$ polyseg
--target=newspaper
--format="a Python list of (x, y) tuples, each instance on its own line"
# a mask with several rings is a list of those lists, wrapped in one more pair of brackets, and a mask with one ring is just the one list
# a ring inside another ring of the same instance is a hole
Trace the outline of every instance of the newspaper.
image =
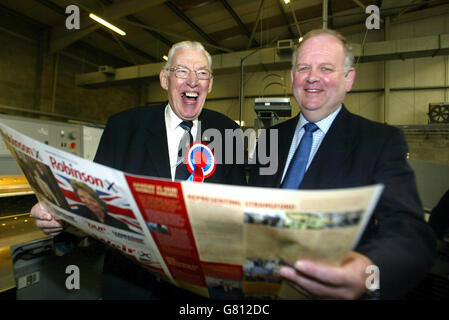
[(39, 142), (20, 133), (0, 123), (1, 134), (12, 155), (22, 170), (40, 203), (57, 218), (114, 247), (159, 277), (175, 285), (212, 299), (276, 298), (295, 299), (301, 297), (279, 276), (279, 266), (283, 264), (290, 265), (300, 258), (307, 258), (328, 263), (337, 264), (358, 242), (384, 187), (377, 185), (347, 189), (311, 191), (288, 190), (190, 182), (132, 175), (95, 163)]

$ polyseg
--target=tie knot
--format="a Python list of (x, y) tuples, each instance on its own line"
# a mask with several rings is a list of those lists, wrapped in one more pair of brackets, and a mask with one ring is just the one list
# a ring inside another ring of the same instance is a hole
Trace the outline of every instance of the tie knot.
[(316, 131), (318, 128), (318, 126), (314, 123), (310, 123), (310, 122), (304, 125), (304, 127), (305, 131), (308, 132), (312, 132), (312, 133)]
[(185, 131), (189, 132), (191, 129), (193, 125), (193, 122), (191, 121), (183, 121), (179, 126), (183, 128)]

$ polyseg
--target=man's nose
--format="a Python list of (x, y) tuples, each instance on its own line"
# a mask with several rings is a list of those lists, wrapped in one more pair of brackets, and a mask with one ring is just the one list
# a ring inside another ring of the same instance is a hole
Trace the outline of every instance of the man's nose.
[(320, 77), (319, 71), (317, 69), (313, 68), (311, 68), (307, 76), (306, 80), (309, 82), (314, 82), (319, 81)]
[(195, 86), (197, 85), (199, 80), (198, 79), (195, 71), (191, 71), (188, 76), (187, 79), (187, 84), (190, 86)]

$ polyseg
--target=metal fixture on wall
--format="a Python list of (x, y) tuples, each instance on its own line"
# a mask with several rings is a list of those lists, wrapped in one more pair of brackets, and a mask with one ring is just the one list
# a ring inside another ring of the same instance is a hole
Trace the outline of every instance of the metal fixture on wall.
[[(285, 78), (278, 74), (274, 73), (269, 73), (262, 79), (262, 83), (265, 83), (268, 78), (275, 77), (279, 78), (279, 81), (273, 80), (264, 86), (262, 93), (262, 97), (256, 98), (255, 103), (254, 109), (257, 115), (257, 118), (254, 122), (254, 128), (258, 129), (262, 128), (262, 123), (265, 128), (268, 128), (280, 122), (280, 117), (291, 117), (291, 110), (290, 99), (287, 95), (285, 82)], [(283, 91), (283, 97), (265, 97), (265, 90), (269, 87), (274, 85), (278, 85), (282, 87)]]
[[(269, 87), (273, 85), (278, 85), (282, 87), (283, 91), (283, 95), (286, 96), (286, 91), (285, 78), (278, 74), (274, 73), (269, 73), (262, 79), (262, 83), (264, 83), (267, 78), (272, 77), (278, 77), (279, 79), (279, 81), (272, 81), (265, 85), (262, 92), (262, 97), (266, 96), (265, 95), (265, 90)], [(282, 82), (279, 82), (280, 81)]]
[(449, 123), (449, 103), (429, 103), (429, 110), (428, 114), (429, 118), (429, 123)]

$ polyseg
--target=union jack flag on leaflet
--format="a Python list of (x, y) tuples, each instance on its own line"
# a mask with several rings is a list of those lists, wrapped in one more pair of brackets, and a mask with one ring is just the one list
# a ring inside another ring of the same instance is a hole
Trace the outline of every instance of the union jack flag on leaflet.
[[(112, 217), (121, 221), (127, 224), (130, 230), (134, 231), (138, 233), (142, 233), (141, 228), (130, 206), (129, 202), (116, 194), (109, 192), (92, 188), (98, 195), (100, 199), (104, 201), (107, 205), (108, 210), (108, 214)], [(56, 173), (55, 177), (58, 184), (69, 204), (71, 209), (77, 209), (79, 205), (83, 205), (79, 198), (75, 193), (70, 183), (71, 179)]]

